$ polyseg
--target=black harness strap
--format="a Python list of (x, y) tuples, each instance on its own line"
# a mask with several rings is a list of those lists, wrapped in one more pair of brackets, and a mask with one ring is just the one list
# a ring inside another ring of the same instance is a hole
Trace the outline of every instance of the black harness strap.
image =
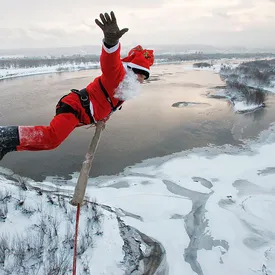
[(99, 82), (101, 89), (105, 96), (107, 100), (110, 104), (112, 111), (113, 112), (114, 112), (119, 108), (119, 111), (122, 107), (121, 105), (120, 109), (119, 106), (123, 103), (123, 101), (119, 101), (116, 106), (114, 106), (110, 97), (107, 91), (103, 85), (100, 78), (99, 77)]
[(91, 116), (90, 105), (90, 101), (88, 93), (85, 87), (84, 89), (80, 90), (80, 91), (76, 89), (72, 89), (71, 92), (73, 92), (77, 94), (79, 96), (82, 107), (84, 108), (87, 115), (89, 116), (91, 124), (95, 124), (95, 122), (92, 115)]
[[(90, 119), (90, 123), (93, 124), (95, 124), (95, 122), (92, 115), (91, 114), (90, 107), (90, 103), (89, 96), (85, 88), (79, 91), (80, 90), (72, 89), (71, 92), (73, 92), (77, 94), (78, 95), (82, 106), (85, 110)], [(71, 113), (75, 115), (79, 120), (82, 123), (80, 115), (77, 111), (73, 109), (70, 105), (63, 102), (62, 101), (63, 98), (67, 96), (68, 95), (64, 95), (59, 101), (56, 107), (56, 115), (63, 113)]]
[(70, 113), (74, 114), (80, 121), (80, 117), (77, 111), (75, 110), (69, 105), (61, 101), (60, 100), (56, 107), (56, 115), (63, 113)]

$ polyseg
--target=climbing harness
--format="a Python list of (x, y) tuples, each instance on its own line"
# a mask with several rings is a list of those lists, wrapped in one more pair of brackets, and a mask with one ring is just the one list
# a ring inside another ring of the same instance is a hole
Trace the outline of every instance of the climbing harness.
[[(78, 95), (82, 106), (85, 110), (86, 114), (89, 116), (90, 120), (90, 124), (95, 124), (95, 121), (91, 113), (90, 108), (90, 101), (89, 96), (86, 89), (79, 90), (75, 89), (73, 89), (70, 91)], [(67, 104), (61, 100), (68, 95), (69, 94), (67, 94), (60, 99), (56, 106), (56, 115), (63, 113), (71, 113), (75, 115), (79, 120), (80, 122), (85, 123), (81, 121), (81, 117), (79, 113), (68, 104)]]

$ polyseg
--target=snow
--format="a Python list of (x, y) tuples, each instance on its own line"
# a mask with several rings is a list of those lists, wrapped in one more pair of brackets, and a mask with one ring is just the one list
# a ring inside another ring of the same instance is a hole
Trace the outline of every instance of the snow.
[(203, 62), (211, 64), (211, 66), (209, 67), (200, 67), (202, 68), (193, 67), (194, 62), (190, 64), (184, 64), (184, 69), (188, 71), (192, 70), (203, 71), (211, 71), (215, 73), (219, 73), (221, 69), (222, 65), (227, 64), (231, 64), (229, 65), (233, 68), (235, 68), (244, 60), (238, 60), (232, 61), (234, 60), (228, 61), (228, 60), (224, 62), (224, 60), (204, 60), (206, 61), (201, 61)]
[(85, 63), (75, 64), (69, 63), (60, 65), (48, 66), (43, 66), (31, 68), (28, 67), (24, 68), (18, 68), (0, 69), (0, 79), (7, 79), (11, 78), (27, 76), (34, 75), (45, 74), (62, 72), (71, 71), (75, 71), (92, 69), (99, 68), (99, 63), (91, 62), (87, 62), (89, 63)]
[(239, 102), (237, 101), (235, 102), (234, 103), (233, 108), (235, 112), (244, 112), (244, 111), (246, 112), (253, 111), (259, 108), (263, 107), (263, 106), (261, 103), (260, 105), (254, 104), (247, 104), (243, 102)]
[(271, 83), (270, 87), (264, 87), (265, 90), (270, 92), (275, 93), (275, 81), (273, 81), (275, 80), (271, 81)]
[(19, 59), (20, 58), (21, 59), (26, 57), (24, 55), (16, 54), (14, 55), (4, 55), (0, 56), (0, 59)]
[[(64, 241), (69, 228), (72, 233), (75, 225), (68, 221), (68, 216), (73, 221), (75, 217), (75, 209), (67, 203), (67, 210), (71, 215), (64, 215), (62, 207), (57, 207), (57, 201), (55, 195), (51, 196), (56, 205), (49, 203), (46, 194), (39, 196), (33, 191), (21, 191), (18, 187), (10, 185), (11, 181), (5, 180), (2, 175), (0, 180), (1, 184), (0, 188), (1, 198), (1, 202), (3, 202), (3, 194), (10, 193), (13, 198), (8, 200), (8, 210), (7, 217), (4, 222), (0, 222), (0, 235), (10, 240), (17, 236), (22, 236), (29, 241), (29, 245), (34, 245), (31, 240), (36, 241), (36, 233), (42, 220), (46, 221), (51, 231), (55, 220), (58, 227), (58, 239), (53, 238), (51, 243), (46, 244), (46, 241), (44, 241), (45, 250), (49, 248), (53, 242), (57, 242), (59, 247), (64, 247)], [(88, 267), (96, 274), (124, 274), (123, 269), (119, 266), (123, 258), (122, 248), (123, 242), (120, 237), (115, 214), (103, 210), (103, 216), (102, 227), (96, 228), (89, 228), (90, 234), (93, 234), (92, 230), (102, 230), (103, 234), (97, 237), (93, 237), (93, 247), (88, 248), (79, 260), (78, 266), (79, 270), (82, 266), (82, 260), (87, 259)], [(79, 246), (81, 242), (80, 237), (86, 227), (87, 218), (91, 216), (91, 212), (82, 208), (80, 219)], [(67, 252), (69, 256), (70, 264), (72, 261), (72, 250), (67, 248)], [(5, 264), (5, 269), (10, 265), (15, 265), (11, 258)], [(16, 203), (12, 204), (12, 200), (25, 202), (21, 206)], [(34, 211), (34, 214), (24, 214), (22, 210)], [(41, 269), (38, 274), (46, 274), (45, 270)], [(14, 271), (8, 274), (19, 274)], [(1, 214), (3, 208), (1, 203)]]
[(123, 275), (124, 273), (122, 269), (119, 266), (120, 260), (121, 262), (123, 258), (122, 249), (123, 241), (119, 235), (119, 229), (117, 226), (116, 216), (113, 214), (109, 214), (104, 216), (103, 229), (102, 227), (103, 234), (102, 238), (98, 238), (98, 241), (95, 246), (92, 250), (89, 258), (91, 269), (96, 274), (108, 275), (111, 274), (119, 274)]
[[(228, 147), (220, 147), (219, 152), (213, 148), (203, 148), (200, 153), (196, 151), (182, 152), (154, 160), (150, 158), (150, 166), (147, 161), (128, 168), (121, 174), (112, 176), (90, 179), (87, 189), (87, 196), (96, 199), (99, 204), (108, 205), (114, 210), (120, 209), (141, 217), (141, 220), (134, 216), (121, 214), (123, 221), (128, 225), (132, 226), (148, 236), (152, 237), (163, 245), (166, 251), (166, 258), (169, 269), (169, 274), (195, 274), (189, 263), (185, 261), (184, 255), (190, 243), (189, 230), (194, 229), (193, 235), (197, 234), (196, 239), (201, 241), (197, 248), (197, 260), (204, 274), (261, 274), (262, 267), (275, 272), (273, 260), (275, 256), (275, 224), (273, 218), (275, 214), (275, 173), (273, 153), (275, 149), (273, 127), (257, 142), (248, 142), (242, 150), (228, 152)], [(123, 259), (123, 241), (120, 236), (115, 213), (102, 210), (104, 214), (102, 226), (103, 235), (96, 238), (94, 247), (87, 250), (85, 254), (89, 261), (93, 274), (125, 274), (121, 263)], [(34, 191), (19, 191), (17, 187), (10, 185), (13, 181), (2, 175), (0, 179), (1, 189), (5, 189), (12, 193), (14, 198), (26, 200), (25, 207), (34, 209), (40, 206), (45, 212), (58, 217), (63, 229), (60, 234), (64, 233), (66, 225), (62, 212), (47, 203), (44, 196), (37, 196)], [(0, 233), (5, 234), (31, 232), (30, 225), (36, 223), (39, 219), (38, 213), (30, 217), (26, 217), (9, 205), (9, 209), (6, 221), (0, 223)], [(201, 217), (201, 222), (206, 222), (203, 226), (198, 224), (193, 228), (188, 226), (185, 219), (191, 211), (195, 201), (199, 204), (205, 198), (205, 209)], [(55, 186), (48, 180), (41, 183), (29, 180), (28, 183), (33, 186), (38, 186), (52, 190)], [(64, 187), (58, 191), (72, 194), (73, 187)], [(85, 222), (85, 210), (80, 223), (81, 228)], [(77, 182), (77, 172), (70, 182)], [(201, 229), (201, 233), (197, 233), (197, 229)], [(210, 181), (211, 185), (203, 184)]]

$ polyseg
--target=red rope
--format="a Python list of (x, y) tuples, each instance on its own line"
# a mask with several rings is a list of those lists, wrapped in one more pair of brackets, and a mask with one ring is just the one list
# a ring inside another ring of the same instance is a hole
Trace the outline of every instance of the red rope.
[(75, 233), (74, 246), (74, 250), (73, 267), (73, 275), (76, 275), (76, 270), (77, 254), (77, 245), (78, 231), (79, 225), (80, 209), (80, 204), (77, 205), (76, 222)]

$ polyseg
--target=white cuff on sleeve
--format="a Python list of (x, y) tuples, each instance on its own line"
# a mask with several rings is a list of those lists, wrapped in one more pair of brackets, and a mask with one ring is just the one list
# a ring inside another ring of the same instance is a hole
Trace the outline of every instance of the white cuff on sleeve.
[(113, 53), (118, 50), (119, 47), (119, 43), (118, 43), (114, 46), (110, 48), (107, 48), (104, 44), (104, 39), (103, 42), (103, 47), (106, 52), (110, 54), (111, 53)]

